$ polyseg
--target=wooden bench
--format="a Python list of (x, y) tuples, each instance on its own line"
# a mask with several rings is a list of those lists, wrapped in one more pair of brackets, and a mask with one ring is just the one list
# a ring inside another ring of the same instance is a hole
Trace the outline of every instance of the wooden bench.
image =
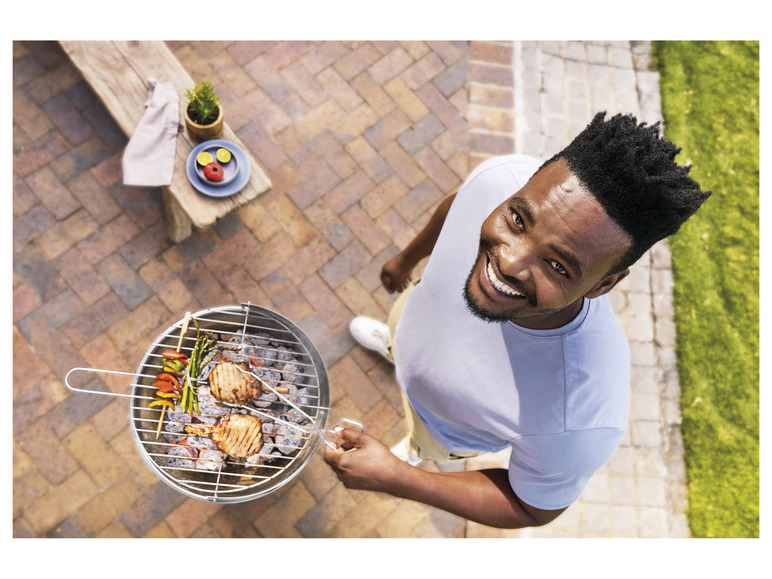
[(189, 182), (185, 167), (189, 154), (198, 144), (189, 137), (184, 127), (185, 92), (196, 84), (164, 43), (160, 41), (60, 41), (61, 46), (95, 92), (126, 135), (130, 137), (143, 116), (148, 95), (148, 79), (154, 77), (159, 82), (171, 82), (180, 96), (180, 126), (177, 139), (175, 167), (171, 185), (162, 188), (169, 235), (177, 243), (190, 235), (193, 227), (204, 229), (271, 189), (270, 181), (232, 129), (226, 124), (221, 138), (235, 144), (245, 152), (250, 162), (250, 177), (244, 189), (236, 194), (225, 198), (214, 198), (199, 193)]

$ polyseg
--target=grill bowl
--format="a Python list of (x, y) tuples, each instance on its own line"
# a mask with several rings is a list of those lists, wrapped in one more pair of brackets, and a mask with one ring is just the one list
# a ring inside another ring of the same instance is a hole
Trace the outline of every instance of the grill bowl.
[[(227, 306), (199, 311), (191, 316), (199, 328), (226, 339), (244, 332), (252, 336), (266, 337), (271, 342), (265, 349), (283, 352), (287, 348), (293, 350), (297, 363), (303, 370), (299, 378), (308, 392), (302, 396), (303, 403), (296, 404), (316, 426), (306, 422), (299, 425), (306, 432), (301, 435), (299, 446), (287, 454), (274, 457), (270, 462), (256, 466), (247, 466), (244, 461), (226, 460), (223, 467), (216, 471), (170, 466), (167, 450), (174, 445), (162, 437), (156, 438), (161, 411), (147, 406), (152, 401), (154, 376), (162, 371), (162, 351), (176, 348), (182, 327), (182, 320), (171, 326), (158, 337), (148, 350), (138, 367), (132, 388), (129, 415), (133, 437), (141, 456), (150, 469), (166, 484), (186, 496), (214, 503), (237, 503), (253, 500), (266, 495), (285, 485), (300, 473), (322, 440), (319, 432), (325, 429), (330, 407), (329, 381), (324, 363), (314, 344), (298, 326), (276, 312), (250, 303), (239, 306)], [(250, 409), (266, 424), (275, 414), (277, 426), (285, 423), (291, 406), (279, 402), (267, 409)], [(183, 339), (182, 351), (188, 353), (196, 342), (196, 329), (193, 320)]]

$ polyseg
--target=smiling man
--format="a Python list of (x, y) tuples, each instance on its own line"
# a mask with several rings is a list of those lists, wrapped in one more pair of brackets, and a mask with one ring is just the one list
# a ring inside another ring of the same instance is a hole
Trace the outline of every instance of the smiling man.
[[(606, 296), (629, 272), (628, 268), (657, 241), (671, 235), (709, 197), (674, 159), (680, 149), (660, 137), (658, 125), (637, 124), (635, 117), (618, 115), (608, 120), (601, 112), (567, 148), (544, 164), (525, 156), (507, 156), (486, 161), (473, 171), (457, 194), (446, 198), (414, 241), (383, 266), (381, 278), (386, 290), (402, 292), (391, 312), (388, 325), (362, 317), (353, 320), (350, 331), (359, 342), (393, 360), (411, 431), (402, 444), (390, 450), (369, 434), (342, 428), (339, 448), (325, 450), (325, 459), (347, 487), (379, 491), (429, 504), (486, 525), (515, 528), (542, 525), (554, 519), (578, 498), (592, 475), (611, 457), (625, 433), (629, 403), (630, 350)], [(431, 472), (415, 467), (423, 459), (441, 463), (511, 448), (510, 468), (455, 472)], [(431, 255), (419, 283), (412, 282), (412, 271), (422, 258)]]
[(629, 247), (630, 239), (623, 229), (609, 218), (602, 206), (572, 172), (564, 160), (560, 159), (542, 168), (517, 194), (495, 209), (482, 225), (477, 260), (466, 283), (464, 295), (472, 312), (485, 320), (501, 322), (511, 321), (534, 330), (560, 327), (574, 319), (581, 309), (584, 297), (590, 299), (604, 294), (626, 275), (627, 271), (611, 272)]

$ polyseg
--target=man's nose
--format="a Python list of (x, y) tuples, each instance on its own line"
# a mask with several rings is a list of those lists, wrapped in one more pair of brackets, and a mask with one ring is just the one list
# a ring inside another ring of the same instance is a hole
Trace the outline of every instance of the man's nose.
[(527, 242), (522, 240), (518, 240), (506, 245), (502, 245), (499, 254), (499, 267), (502, 273), (506, 275), (517, 279), (523, 281), (530, 278), (534, 260), (532, 251)]

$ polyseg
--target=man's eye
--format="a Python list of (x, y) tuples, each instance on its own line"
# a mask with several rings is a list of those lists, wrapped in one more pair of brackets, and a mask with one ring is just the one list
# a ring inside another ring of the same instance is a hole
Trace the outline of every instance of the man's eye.
[(513, 213), (513, 220), (515, 224), (519, 227), (523, 227), (524, 226), (524, 222), (522, 218), (516, 213)]
[(568, 273), (566, 269), (560, 263), (555, 261), (551, 261), (552, 266), (556, 271), (562, 275), (566, 276)]

